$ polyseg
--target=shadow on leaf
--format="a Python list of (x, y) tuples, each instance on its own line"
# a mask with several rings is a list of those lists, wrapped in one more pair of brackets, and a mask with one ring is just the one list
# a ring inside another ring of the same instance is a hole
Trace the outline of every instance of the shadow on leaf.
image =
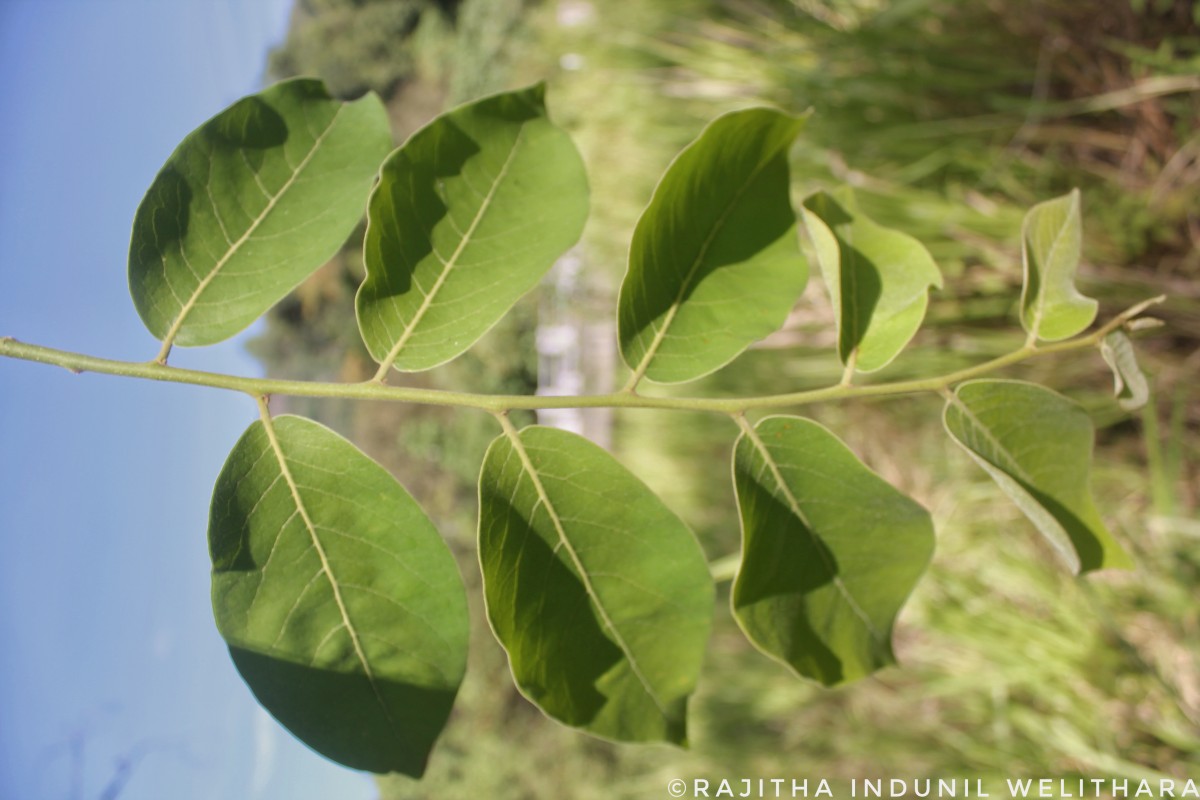
[(229, 648), (236, 667), (262, 706), (303, 742), (321, 754), (347, 766), (376, 773), (400, 772), (418, 778), (424, 773), (429, 754), (450, 713), (457, 692), (453, 689), (426, 687), (379, 678), (369, 679), (363, 674), (339, 672), (305, 665), (235, 646)]

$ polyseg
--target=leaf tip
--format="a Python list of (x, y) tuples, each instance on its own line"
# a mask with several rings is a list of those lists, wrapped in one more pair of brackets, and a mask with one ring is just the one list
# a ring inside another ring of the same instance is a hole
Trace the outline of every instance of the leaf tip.
[(545, 100), (547, 85), (546, 81), (542, 80), (516, 92), (529, 102), (533, 106), (544, 111), (546, 107)]

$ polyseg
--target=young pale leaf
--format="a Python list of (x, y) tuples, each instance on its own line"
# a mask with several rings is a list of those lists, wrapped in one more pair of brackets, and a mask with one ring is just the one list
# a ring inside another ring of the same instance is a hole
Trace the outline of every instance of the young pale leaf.
[(1132, 342), (1123, 331), (1117, 330), (1108, 334), (1103, 341), (1100, 348), (1102, 356), (1113, 372), (1115, 384), (1114, 390), (1120, 407), (1127, 411), (1133, 411), (1145, 405), (1149, 397), (1149, 387), (1145, 376), (1140, 369)]
[(1093, 444), (1093, 426), (1086, 412), (1070, 400), (1046, 388), (1018, 381), (978, 380), (961, 384), (944, 409), (944, 424), (949, 433), (996, 482), (1047, 539), (1074, 572), (1132, 565), (1128, 557), (1105, 527), (1094, 504), (1088, 484)]
[(529, 427), (518, 433), (512, 427), (488, 449), (481, 472), (479, 550), (488, 614), (495, 634), (508, 653), (513, 674), (521, 691), (551, 717), (601, 736), (617, 740), (685, 742), (686, 700), (695, 687), (711, 625), (714, 589), (704, 556), (690, 531), (649, 489), (601, 448), (574, 434), (553, 428)]
[(732, 590), (734, 616), (754, 645), (803, 676), (831, 685), (853, 681), (894, 662), (891, 640), (895, 618), (931, 559), (936, 538), (928, 511), (873, 473), (829, 431), (811, 420), (783, 416), (766, 418), (740, 436), (734, 450), (733, 470), (743, 534), (742, 561)]
[(819, 192), (804, 200), (802, 215), (835, 310), (839, 337), (839, 355), (843, 363), (853, 362), (857, 371), (868, 372), (880, 369), (892, 361), (907, 344), (922, 323), (927, 305), (929, 287), (942, 287), (942, 276), (931, 256), (921, 243), (907, 234), (880, 226), (858, 211), (852, 188), (842, 187), (832, 193)]
[(795, 237), (795, 216), (789, 201), (788, 150), (806, 120), (758, 107), (728, 114), (713, 121), (696, 141), (683, 150), (667, 170), (635, 229), (627, 271), (617, 305), (621, 355), (634, 372), (633, 385), (644, 376), (655, 382), (672, 383), (695, 379), (724, 366), (753, 342), (780, 328), (807, 281), (807, 268)]
[(464, 673), (468, 638), (468, 616), (464, 588), (453, 557), (415, 501), (385, 470), (332, 431), (300, 417), (281, 416), (268, 425), (256, 421), (236, 444), (218, 479), (212, 501), (209, 532), (214, 613), (237, 668), (263, 706), (302, 741), (329, 758), (356, 769), (421, 776), (433, 743), (445, 724)]
[(1098, 301), (1082, 296), (1075, 287), (1074, 280), (1081, 255), (1082, 237), (1080, 194), (1077, 189), (1066, 195), (1036, 205), (1027, 212), (1022, 227), (1024, 282), (1021, 303), (1021, 323), (1032, 337), (1045, 341), (1056, 341), (1071, 337), (1087, 328), (1095, 318), (1098, 308)]
[(491, 96), (445, 113), (414, 135), (384, 163), (380, 184), (370, 197), (364, 255), (367, 276), (355, 300), (360, 330), (371, 354), (379, 363), (410, 371), (429, 369), (459, 356), (495, 324), (579, 238), (588, 213), (588, 188), (582, 160), (568, 135), (549, 121), (544, 104), (544, 86)]
[(165, 163), (136, 212), (129, 255), (129, 285), (137, 310), (149, 330), (167, 345), (203, 345), (221, 341), (245, 328), (336, 252), (360, 219), (372, 181), (391, 144), (387, 115), (379, 99), (372, 94), (347, 104), (329, 97), (322, 82), (298, 78), (275, 85), (258, 94), (243, 98), (189, 134)]

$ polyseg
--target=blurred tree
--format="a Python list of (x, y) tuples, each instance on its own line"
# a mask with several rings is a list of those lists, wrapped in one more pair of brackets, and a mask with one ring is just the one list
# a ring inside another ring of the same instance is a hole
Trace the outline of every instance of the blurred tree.
[(387, 97), (404, 81), (413, 77), (417, 63), (410, 41), (423, 21), (429, 19), (431, 25), (453, 21), (461, 0), (298, 0), (287, 41), (271, 54), (269, 72), (279, 78), (302, 74), (314, 74), (324, 79), (334, 94), (340, 96), (357, 96), (371, 89)]

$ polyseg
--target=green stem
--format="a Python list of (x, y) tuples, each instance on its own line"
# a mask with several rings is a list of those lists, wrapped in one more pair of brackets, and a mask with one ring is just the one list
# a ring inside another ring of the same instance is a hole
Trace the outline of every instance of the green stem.
[(151, 380), (188, 384), (245, 393), (255, 398), (271, 395), (377, 400), (478, 409), (494, 413), (519, 409), (586, 408), (599, 407), (705, 411), (724, 414), (736, 414), (751, 410), (795, 407), (819, 402), (940, 391), (950, 386), (1037, 357), (1096, 347), (1106, 335), (1166, 298), (1159, 296), (1133, 306), (1090, 334), (1039, 347), (1030, 345), (986, 362), (935, 377), (862, 385), (836, 385), (807, 391), (738, 398), (651, 397), (627, 392), (569, 397), (525, 395), (492, 395), (392, 386), (375, 381), (344, 383), (253, 378), (180, 368), (156, 362), (130, 362), (106, 359), (20, 342), (11, 338), (0, 338), (0, 356), (62, 367), (76, 373), (91, 372)]
[(851, 387), (856, 370), (858, 354), (859, 350), (856, 346), (850, 353), (845, 363), (842, 377), (839, 385), (845, 387)]

